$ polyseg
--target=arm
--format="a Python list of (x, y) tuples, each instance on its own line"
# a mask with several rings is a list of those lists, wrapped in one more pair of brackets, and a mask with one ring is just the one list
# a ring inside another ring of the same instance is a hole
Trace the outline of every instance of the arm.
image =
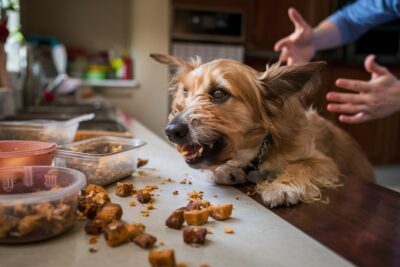
[(274, 47), (275, 51), (282, 51), (279, 60), (283, 62), (287, 62), (288, 65), (304, 63), (308, 61), (314, 56), (316, 51), (333, 48), (352, 41), (374, 26), (394, 19), (400, 17), (400, 12), (397, 6), (398, 1), (390, 0), (360, 0), (338, 11), (323, 21), (313, 29), (302, 17), (295, 8), (290, 8), (288, 12), (290, 19), (296, 28), (293, 33), (277, 42)]

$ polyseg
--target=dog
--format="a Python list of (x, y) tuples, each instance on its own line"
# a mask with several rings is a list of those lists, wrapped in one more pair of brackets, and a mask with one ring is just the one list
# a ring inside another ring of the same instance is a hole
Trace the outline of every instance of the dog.
[(240, 184), (252, 181), (256, 183), (256, 189), (266, 204), (273, 207), (321, 200), (321, 189), (343, 186), (343, 178), (355, 176), (374, 181), (374, 175), (372, 167), (356, 142), (345, 132), (330, 122), (321, 117), (312, 109), (307, 109), (302, 102), (302, 96), (311, 90), (318, 81), (318, 73), (326, 64), (322, 62), (315, 62), (294, 66), (282, 66), (274, 64), (261, 73), (248, 66), (233, 60), (219, 59), (203, 64), (199, 58), (188, 61), (169, 55), (151, 54), (152, 58), (159, 62), (174, 67), (175, 71), (169, 87), (174, 93), (174, 97), (169, 122), (165, 130), (167, 136), (184, 158), (187, 164), (193, 168), (211, 171), (213, 179), (217, 184)]

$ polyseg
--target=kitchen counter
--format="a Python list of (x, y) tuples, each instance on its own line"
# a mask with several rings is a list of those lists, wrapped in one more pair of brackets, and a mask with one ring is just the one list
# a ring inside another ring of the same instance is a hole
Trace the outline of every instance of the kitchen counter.
[[(137, 199), (116, 197), (114, 185), (108, 188), (111, 193), (112, 201), (121, 204), (124, 210), (123, 219), (128, 222), (144, 222), (147, 232), (156, 236), (158, 241), (166, 244), (160, 248), (174, 248), (177, 262), (183, 262), (191, 266), (207, 264), (211, 267), (262, 266), (352, 266), (352, 264), (309, 236), (235, 188), (227, 186), (216, 186), (208, 178), (207, 174), (189, 168), (178, 153), (168, 144), (137, 121), (133, 121), (132, 128), (135, 136), (149, 143), (140, 150), (141, 158), (149, 158), (149, 164), (141, 169), (146, 172), (146, 176), (135, 175), (124, 180), (134, 183), (137, 189), (149, 185), (158, 185), (159, 189), (155, 191), (155, 210), (150, 210), (150, 217), (142, 217), (140, 211), (145, 209), (145, 205), (129, 206), (129, 202)], [(107, 246), (103, 237), (99, 238), (98, 243), (93, 245), (89, 244), (90, 236), (83, 231), (84, 222), (79, 222), (71, 230), (56, 238), (42, 242), (22, 245), (0, 246), (0, 267), (29, 267), (80, 266), (86, 267), (113, 266), (148, 266), (148, 250), (144, 250), (131, 242), (114, 248)], [(234, 209), (232, 218), (222, 222), (211, 219), (205, 226), (211, 228), (213, 234), (208, 235), (206, 244), (201, 247), (194, 247), (184, 244), (181, 231), (167, 228), (164, 222), (171, 212), (187, 204), (187, 194), (193, 190), (204, 191), (205, 199), (213, 203), (233, 203)], [(224, 234), (223, 227), (232, 227), (236, 233)], [(180, 184), (183, 179), (189, 179), (193, 184)], [(88, 248), (97, 248), (98, 252), (90, 253)], [(166, 178), (172, 178), (173, 182), (162, 182)], [(176, 190), (180, 193), (177, 196), (171, 193)]]

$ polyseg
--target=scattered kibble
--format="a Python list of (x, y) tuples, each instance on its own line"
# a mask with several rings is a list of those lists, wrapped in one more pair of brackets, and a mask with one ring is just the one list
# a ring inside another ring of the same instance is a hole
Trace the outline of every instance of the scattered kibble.
[(224, 233), (229, 234), (233, 234), (234, 233), (234, 229), (231, 227), (224, 227)]
[(137, 168), (143, 167), (143, 166), (147, 165), (149, 160), (148, 159), (144, 159), (138, 158), (137, 164)]

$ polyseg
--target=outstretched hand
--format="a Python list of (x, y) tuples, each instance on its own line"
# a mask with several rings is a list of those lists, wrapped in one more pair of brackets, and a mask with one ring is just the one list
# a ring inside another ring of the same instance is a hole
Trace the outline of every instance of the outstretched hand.
[(386, 68), (376, 63), (374, 55), (369, 55), (364, 62), (365, 69), (371, 74), (371, 79), (367, 81), (347, 79), (337, 79), (336, 86), (352, 91), (357, 93), (350, 93), (329, 92), (327, 95), (327, 100), (335, 103), (330, 103), (327, 107), (328, 111), (341, 114), (339, 120), (345, 123), (359, 123), (388, 116), (400, 110), (400, 81)]
[(283, 38), (276, 43), (274, 47), (274, 51), (282, 51), (278, 61), (285, 62), (289, 65), (300, 64), (308, 62), (314, 55), (316, 50), (312, 39), (312, 29), (310, 25), (306, 22), (298, 11), (294, 8), (289, 8), (288, 13), (290, 19), (294, 25), (295, 29), (293, 33), (288, 36)]

